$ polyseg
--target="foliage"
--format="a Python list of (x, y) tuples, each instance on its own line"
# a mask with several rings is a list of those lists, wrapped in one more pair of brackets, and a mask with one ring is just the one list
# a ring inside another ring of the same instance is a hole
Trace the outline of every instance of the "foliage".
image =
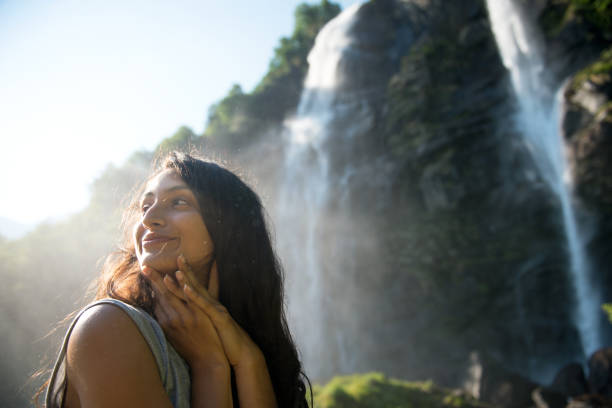
[(290, 38), (282, 38), (279, 46), (275, 49), (275, 53), (269, 67), (269, 71), (255, 89), (256, 94), (266, 93), (267, 88), (278, 88), (278, 81), (284, 82), (295, 77), (304, 77), (306, 73), (308, 64), (306, 58), (314, 43), (315, 38), (319, 31), (326, 23), (340, 12), (339, 6), (326, 0), (322, 0), (319, 5), (300, 4), (295, 11), (295, 26), (293, 34)]
[(610, 82), (612, 78), (612, 47), (605, 50), (601, 53), (600, 58), (577, 73), (574, 77), (571, 85), (574, 90), (579, 89), (582, 84), (587, 80), (599, 85), (605, 82)]
[(611, 324), (612, 322), (612, 303), (604, 303), (606, 304), (602, 304), (601, 308), (606, 314)]
[(250, 94), (244, 93), (239, 85), (235, 84), (227, 95), (219, 102), (211, 106), (209, 110), (208, 123), (204, 134), (205, 138), (212, 140), (215, 144), (232, 150), (239, 149), (241, 146), (249, 143), (253, 134), (265, 128), (266, 122), (265, 117), (254, 114), (258, 109), (256, 104), (260, 103)]
[(540, 18), (540, 22), (547, 33), (554, 35), (564, 28), (568, 24), (577, 19), (582, 20), (592, 27), (591, 33), (597, 37), (601, 37), (605, 38), (612, 34), (612, 0), (557, 0), (550, 3)]
[(381, 372), (334, 377), (327, 385), (314, 387), (314, 406), (318, 408), (381, 408), (386, 407), (390, 408), (437, 407), (482, 407), (486, 406), (458, 392), (440, 388), (429, 382), (410, 382), (386, 378)]
[(600, 29), (605, 30), (610, 30), (612, 23), (612, 0), (572, 0), (571, 3), (575, 10), (575, 12), (584, 15), (585, 19)]
[(300, 4), (295, 11), (295, 27), (292, 36), (281, 38), (279, 46), (276, 48), (267, 73), (251, 93), (244, 93), (239, 85), (234, 85), (226, 97), (210, 108), (208, 115), (208, 121), (204, 136), (212, 140), (216, 145), (230, 149), (237, 149), (248, 144), (257, 136), (272, 126), (278, 125), (287, 114), (297, 106), (304, 78), (308, 69), (307, 56), (319, 31), (326, 23), (340, 12), (340, 6), (326, 0), (322, 0), (319, 5)]
[(156, 151), (157, 155), (166, 153), (174, 150), (185, 151), (189, 151), (193, 147), (199, 143), (199, 138), (188, 126), (181, 126), (173, 135), (165, 139), (157, 146)]

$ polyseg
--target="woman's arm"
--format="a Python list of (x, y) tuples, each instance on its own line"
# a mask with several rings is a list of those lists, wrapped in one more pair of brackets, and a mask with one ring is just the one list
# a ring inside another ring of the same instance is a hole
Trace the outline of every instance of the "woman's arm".
[[(276, 407), (277, 405), (273, 387), (264, 356), (259, 348), (248, 335), (233, 319), (225, 307), (218, 302), (218, 271), (215, 263), (210, 274), (208, 289), (199, 284), (189, 266), (185, 264), (183, 268), (185, 272), (179, 270), (176, 274), (179, 282), (183, 285), (183, 291), (188, 302), (198, 307), (210, 317), (218, 332), (226, 355), (235, 372), (239, 402), (241, 407), (264, 408)], [(168, 281), (168, 286), (172, 286), (172, 282)]]
[(93, 306), (81, 316), (74, 327), (67, 346), (67, 379), (68, 387), (65, 407), (70, 408), (75, 399), (79, 399), (77, 404), (84, 408), (126, 407), (147, 407), (172, 408), (171, 403), (163, 387), (156, 362), (150, 348), (132, 320), (127, 314), (118, 308), (109, 304)]
[(277, 405), (272, 384), (264, 357), (258, 347), (252, 355), (242, 361), (239, 366), (234, 367), (238, 392), (238, 396), (241, 407), (276, 407)]

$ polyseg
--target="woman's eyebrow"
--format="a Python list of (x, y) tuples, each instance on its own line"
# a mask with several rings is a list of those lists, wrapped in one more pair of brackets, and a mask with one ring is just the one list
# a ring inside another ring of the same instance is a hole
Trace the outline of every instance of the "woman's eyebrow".
[[(178, 185), (171, 187), (162, 191), (162, 193), (168, 193), (173, 192), (179, 190), (187, 190), (191, 191), (191, 189), (187, 186), (181, 185)], [(142, 197), (143, 199), (149, 196), (154, 196), (154, 193), (150, 191), (149, 191), (142, 195)]]

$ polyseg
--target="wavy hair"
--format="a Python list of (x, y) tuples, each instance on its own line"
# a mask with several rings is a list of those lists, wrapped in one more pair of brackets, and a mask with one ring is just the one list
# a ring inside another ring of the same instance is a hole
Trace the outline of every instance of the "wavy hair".
[[(294, 342), (289, 331), (284, 311), (283, 271), (273, 249), (261, 201), (255, 192), (233, 173), (220, 165), (182, 153), (171, 152), (152, 177), (167, 169), (175, 171), (192, 190), (200, 204), (201, 214), (215, 247), (215, 257), (219, 274), (219, 300), (227, 309), (232, 317), (249, 335), (264, 354), (278, 403), (282, 407), (307, 407), (305, 379)], [(111, 297), (141, 308), (152, 314), (155, 301), (150, 283), (141, 275), (131, 232), (138, 215), (138, 200), (144, 184), (127, 208), (123, 221), (124, 238), (120, 249), (107, 257), (97, 287), (96, 299)], [(235, 384), (233, 380), (234, 404), (238, 404)]]

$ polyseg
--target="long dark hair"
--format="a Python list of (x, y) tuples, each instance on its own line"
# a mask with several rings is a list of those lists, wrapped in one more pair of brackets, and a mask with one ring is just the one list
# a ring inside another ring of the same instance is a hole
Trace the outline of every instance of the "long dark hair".
[[(219, 300), (227, 309), (232, 317), (250, 336), (264, 354), (279, 407), (307, 407), (304, 376), (295, 346), (288, 328), (284, 311), (283, 280), (283, 271), (273, 249), (261, 202), (257, 194), (236, 175), (220, 165), (185, 154), (174, 152), (168, 155), (154, 175), (168, 169), (175, 171), (192, 190), (199, 202), (203, 219), (215, 247), (215, 256), (219, 274)], [(131, 236), (131, 230), (137, 215), (136, 195), (123, 218), (124, 236), (122, 248), (108, 257), (98, 284), (96, 299), (107, 297), (115, 298), (152, 312), (155, 300), (149, 283), (142, 277)]]

